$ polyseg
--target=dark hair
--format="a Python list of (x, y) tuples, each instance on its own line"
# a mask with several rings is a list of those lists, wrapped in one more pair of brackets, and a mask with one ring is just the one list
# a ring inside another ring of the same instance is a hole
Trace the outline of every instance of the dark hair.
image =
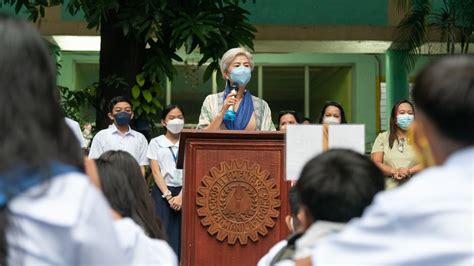
[(109, 103), (108, 105), (108, 109), (111, 114), (115, 105), (120, 102), (125, 102), (129, 103), (132, 108), (133, 106), (131, 102), (127, 97), (121, 96), (117, 96), (113, 98), (112, 98)]
[(293, 116), (295, 119), (297, 123), (301, 123), (298, 121), (300, 121), (296, 111), (292, 110), (283, 110), (279, 112), (277, 127), (277, 130), (279, 130), (280, 119), (285, 115), (289, 114)]
[(417, 77), (413, 91), (413, 98), (416, 105), (433, 123), (436, 128), (446, 137), (455, 141), (469, 145), (474, 144), (474, 55), (456, 55), (442, 58), (434, 62), (424, 69)]
[(292, 187), (291, 187), (288, 194), (288, 198), (290, 210), (290, 213), (293, 218), (293, 225), (294, 229), (298, 228), (300, 225), (300, 221), (297, 217), (299, 210), (299, 200), (296, 187), (294, 186)]
[(168, 104), (163, 110), (161, 117), (162, 120), (165, 120), (169, 112), (176, 108), (180, 110), (184, 117), (184, 112), (181, 106), (176, 104)]
[(302, 122), (308, 121), (308, 122), (312, 123), (311, 119), (308, 117), (304, 117), (302, 120)]
[(412, 108), (413, 112), (414, 115), (415, 113), (415, 109), (413, 104), (409, 101), (404, 99), (400, 101), (394, 105), (391, 111), (391, 114), (389, 124), (390, 129), (389, 130), (389, 147), (392, 148), (393, 146), (394, 141), (397, 139), (398, 142), (397, 132), (399, 128), (397, 124), (397, 117), (398, 109), (401, 104), (405, 103), (409, 104)]
[[(40, 171), (46, 173), (42, 178), (46, 181), (51, 177), (48, 173), (50, 162), (55, 161), (74, 166), (83, 171), (83, 155), (79, 145), (70, 145), (77, 142), (72, 132), (67, 126), (62, 109), (59, 103), (59, 94), (56, 84), (56, 69), (44, 41), (36, 29), (28, 23), (4, 14), (0, 14), (0, 120), (6, 129), (0, 134), (0, 173), (17, 169), (21, 166), (34, 171)], [(7, 206), (0, 207), (0, 265), (6, 265), (7, 250), (6, 231), (8, 226)], [(14, 187), (18, 182), (20, 176), (11, 176), (11, 183)]]
[(141, 173), (140, 167), (134, 158), (128, 152), (120, 151), (108, 151), (102, 154), (96, 161), (99, 174), (102, 191), (113, 209), (117, 211), (123, 217), (129, 217), (142, 227), (147, 234), (153, 238), (164, 239), (164, 234), (160, 223), (154, 212), (154, 205), (150, 195), (149, 195), (145, 181)]
[[(163, 109), (161, 117), (162, 120), (165, 120), (169, 112), (176, 108), (180, 110), (184, 118), (184, 112), (181, 106), (176, 104), (169, 104)], [(165, 132), (167, 131), (166, 127), (164, 127)]]
[(296, 186), (301, 204), (308, 208), (314, 221), (321, 220), (335, 222), (346, 222), (355, 217), (360, 217), (367, 206), (370, 205), (376, 193), (384, 189), (384, 177), (382, 173), (374, 163), (366, 157), (351, 150), (337, 149), (333, 149), (315, 157), (305, 165)]
[(333, 101), (327, 101), (324, 105), (321, 111), (321, 113), (318, 122), (320, 124), (322, 123), (324, 118), (327, 107), (332, 106), (333, 106), (339, 109), (341, 117), (341, 124), (346, 124), (347, 122), (344, 109), (343, 109), (342, 105), (337, 102)]
[(288, 198), (290, 209), (291, 216), (296, 217), (299, 211), (299, 202), (297, 192), (297, 190), (295, 186), (291, 187), (288, 194)]

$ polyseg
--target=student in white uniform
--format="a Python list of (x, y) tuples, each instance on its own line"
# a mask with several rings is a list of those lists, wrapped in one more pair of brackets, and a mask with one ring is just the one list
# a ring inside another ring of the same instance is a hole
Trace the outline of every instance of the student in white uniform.
[(134, 157), (141, 167), (143, 176), (145, 172), (144, 166), (149, 164), (148, 160), (146, 156), (148, 142), (144, 135), (130, 128), (129, 123), (133, 117), (132, 106), (130, 101), (124, 97), (119, 96), (112, 99), (109, 104), (109, 110), (108, 117), (113, 122), (109, 127), (98, 132), (95, 136), (92, 142), (89, 154), (89, 158), (96, 159), (103, 153), (110, 150), (121, 150), (129, 152)]
[(184, 113), (180, 106), (171, 104), (163, 110), (161, 123), (165, 127), (166, 133), (151, 140), (150, 144), (148, 148), (147, 156), (150, 160), (150, 164), (154, 178), (155, 184), (152, 189), (152, 193), (156, 206), (157, 213), (164, 225), (170, 243), (177, 255), (180, 256), (181, 224), (182, 190), (182, 170), (176, 169), (176, 163), (178, 154), (179, 138), (184, 125)]
[(297, 265), (455, 265), (474, 265), (473, 243), (474, 231), (473, 227), (474, 207), (473, 200), (474, 184), (474, 55), (446, 57), (432, 63), (417, 76), (413, 92), (414, 103), (417, 108), (417, 116), (412, 126), (414, 147), (423, 163), (430, 168), (422, 171), (408, 183), (396, 189), (380, 193), (361, 218), (350, 223), (343, 232), (320, 242), (314, 249), (310, 258), (298, 261)]
[(66, 124), (67, 124), (72, 131), (78, 141), (81, 148), (86, 149), (87, 147), (86, 142), (82, 134), (82, 132), (79, 123), (76, 121), (67, 117), (65, 117)]
[(140, 172), (140, 167), (129, 153), (122, 151), (108, 151), (101, 155), (96, 161), (100, 182), (100, 187), (114, 210), (116, 211), (116, 217), (115, 228), (117, 232), (120, 243), (133, 265), (177, 265), (177, 257), (167, 242), (163, 240), (165, 236), (159, 220), (155, 215), (154, 205), (151, 197), (148, 193), (146, 183)]
[(58, 102), (59, 96), (56, 84), (56, 71), (44, 41), (35, 28), (29, 23), (4, 15), (0, 14), (0, 111), (2, 123), (9, 126), (0, 135), (0, 265), (117, 265), (129, 263), (119, 245), (113, 226), (111, 211), (105, 199), (84, 174), (84, 156), (78, 145), (71, 145), (76, 139), (66, 124), (61, 107)]

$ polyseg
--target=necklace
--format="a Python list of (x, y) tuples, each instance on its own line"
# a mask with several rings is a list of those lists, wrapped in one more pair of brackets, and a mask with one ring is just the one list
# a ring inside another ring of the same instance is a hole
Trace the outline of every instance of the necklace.
[(398, 141), (398, 150), (402, 153), (404, 152), (405, 142), (406, 144), (406, 139), (404, 136), (403, 138), (399, 138)]

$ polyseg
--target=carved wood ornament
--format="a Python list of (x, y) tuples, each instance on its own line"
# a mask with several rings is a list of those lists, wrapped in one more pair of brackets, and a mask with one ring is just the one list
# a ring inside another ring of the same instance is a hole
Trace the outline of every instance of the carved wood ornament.
[(201, 219), (201, 224), (206, 227), (209, 234), (213, 235), (217, 234), (216, 239), (222, 242), (227, 238), (227, 243), (233, 245), (238, 241), (242, 245), (246, 245), (249, 237), (255, 243), (259, 238), (258, 234), (264, 236), (268, 234), (267, 228), (272, 228), (276, 225), (274, 219), (278, 218), (280, 205), (279, 192), (275, 180), (269, 176), (268, 170), (263, 172), (260, 164), (250, 162), (247, 160), (233, 160), (230, 162), (221, 162), (219, 168), (213, 167), (210, 171), (210, 175), (206, 175), (202, 180), (201, 186), (197, 190), (197, 196), (196, 203), (198, 207), (197, 212)]

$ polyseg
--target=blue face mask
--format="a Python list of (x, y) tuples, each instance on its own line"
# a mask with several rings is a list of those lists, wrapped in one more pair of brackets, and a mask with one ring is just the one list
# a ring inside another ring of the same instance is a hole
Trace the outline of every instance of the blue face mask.
[(130, 113), (123, 111), (124, 112), (120, 112), (114, 115), (114, 117), (116, 124), (120, 126), (124, 126), (128, 125), (131, 119), (131, 113)]
[(396, 122), (399, 127), (404, 130), (407, 130), (408, 128), (411, 124), (413, 122), (414, 116), (409, 114), (405, 114), (401, 115), (397, 115), (397, 122)]
[(250, 81), (251, 75), (251, 71), (249, 67), (241, 66), (238, 67), (233, 69), (230, 74), (230, 78), (233, 82), (237, 82), (240, 86), (244, 86)]

